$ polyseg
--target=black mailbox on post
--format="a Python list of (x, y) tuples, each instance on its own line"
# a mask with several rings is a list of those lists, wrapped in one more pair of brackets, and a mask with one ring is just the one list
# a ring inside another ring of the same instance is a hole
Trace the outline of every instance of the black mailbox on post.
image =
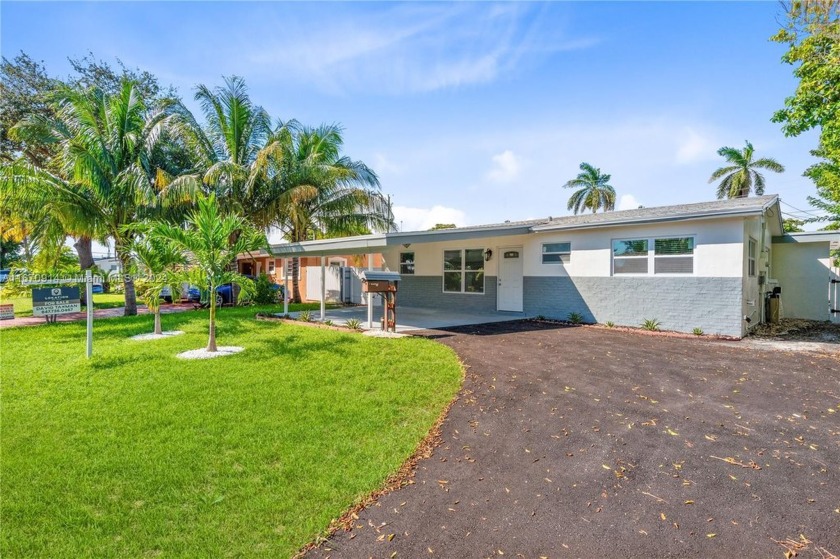
[(396, 294), (398, 290), (398, 286), (401, 279), (399, 274), (395, 272), (366, 270), (361, 274), (362, 282), (362, 291), (369, 294), (374, 293), (380, 293), (383, 299), (383, 309), (382, 330), (396, 332)]

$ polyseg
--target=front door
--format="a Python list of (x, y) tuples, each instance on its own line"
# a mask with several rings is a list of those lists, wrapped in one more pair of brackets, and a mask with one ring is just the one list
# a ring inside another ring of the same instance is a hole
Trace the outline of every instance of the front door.
[(501, 247), (499, 251), (499, 265), (497, 295), (497, 310), (502, 311), (523, 312), (523, 268), (522, 247)]

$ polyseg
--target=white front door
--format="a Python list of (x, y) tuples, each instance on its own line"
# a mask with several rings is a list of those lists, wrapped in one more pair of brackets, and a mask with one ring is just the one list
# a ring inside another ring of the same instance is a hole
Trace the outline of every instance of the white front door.
[(502, 311), (523, 312), (523, 268), (522, 247), (501, 247), (498, 254), (499, 264), (497, 295), (497, 310)]

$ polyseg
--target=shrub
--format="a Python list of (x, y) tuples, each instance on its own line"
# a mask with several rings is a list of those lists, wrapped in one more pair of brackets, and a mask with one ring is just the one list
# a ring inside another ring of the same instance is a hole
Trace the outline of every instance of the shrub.
[(643, 329), (650, 331), (659, 331), (660, 329), (661, 322), (656, 319), (645, 319), (641, 325)]
[(299, 311), (298, 320), (305, 322), (311, 322), (312, 318), (311, 317), (311, 312), (308, 310)]
[(346, 327), (352, 330), (356, 331), (361, 330), (361, 323), (358, 319), (352, 318), (351, 318), (346, 321)]
[(253, 298), (253, 302), (259, 305), (265, 305), (277, 303), (277, 292), (274, 288), (274, 285), (268, 275), (261, 273), (255, 281), (255, 293)]
[(583, 315), (577, 312), (573, 312), (568, 315), (567, 319), (569, 323), (576, 324), (581, 324), (583, 321)]
[(698, 327), (695, 327), (692, 331), (693, 334), (697, 336), (702, 336), (704, 333), (702, 329)]
[(609, 328), (613, 328), (615, 325), (615, 323), (611, 321), (608, 321), (604, 324)]
[(333, 321), (331, 319), (327, 319), (323, 321), (323, 324), (327, 326), (331, 326), (333, 325)]
[(544, 321), (548, 319), (543, 315), (539, 314), (534, 317), (534, 320), (539, 321)]

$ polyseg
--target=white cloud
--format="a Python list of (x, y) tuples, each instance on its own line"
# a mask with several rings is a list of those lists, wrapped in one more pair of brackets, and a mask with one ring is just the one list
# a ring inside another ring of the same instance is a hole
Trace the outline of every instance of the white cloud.
[(685, 127), (679, 134), (677, 139), (678, 143), (678, 147), (676, 155), (676, 162), (679, 164), (690, 164), (698, 162), (711, 160), (716, 158), (718, 146), (715, 140), (708, 134), (702, 134), (689, 127)]
[(393, 206), (393, 212), (395, 217), (395, 221), (402, 231), (421, 231), (430, 229), (435, 225), (439, 223), (453, 223), (457, 226), (463, 226), (467, 224), (466, 216), (464, 212), (455, 208), (436, 205), (430, 208), (416, 208), (404, 206)]
[(521, 159), (510, 150), (506, 150), (501, 153), (497, 154), (492, 157), (493, 167), (487, 174), (487, 178), (494, 182), (510, 182), (518, 178), (521, 168)]
[(616, 207), (617, 210), (624, 210), (637, 209), (641, 205), (635, 197), (631, 194), (620, 195), (619, 201)]

